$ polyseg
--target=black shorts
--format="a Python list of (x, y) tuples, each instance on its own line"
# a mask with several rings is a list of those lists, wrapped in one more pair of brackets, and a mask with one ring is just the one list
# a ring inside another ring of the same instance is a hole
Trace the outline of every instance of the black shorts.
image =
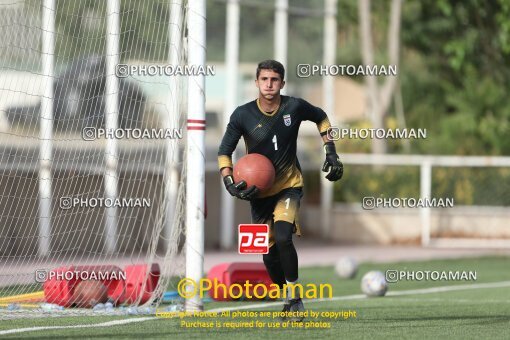
[(251, 208), (252, 222), (259, 224), (268, 224), (270, 228), (269, 246), (273, 246), (274, 242), (272, 230), (273, 230), (274, 222), (281, 221), (285, 221), (294, 224), (294, 232), (301, 237), (301, 233), (298, 221), (298, 216), (300, 204), (300, 201), (303, 195), (302, 187), (297, 187), (295, 188), (288, 188), (281, 191), (277, 194), (273, 196), (250, 200)]

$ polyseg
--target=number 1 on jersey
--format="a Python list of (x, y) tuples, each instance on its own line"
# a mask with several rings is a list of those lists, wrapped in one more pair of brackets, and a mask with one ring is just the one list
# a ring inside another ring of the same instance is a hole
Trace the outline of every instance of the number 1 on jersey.
[(286, 205), (286, 209), (289, 209), (290, 202), (290, 198), (287, 198), (285, 201)]
[(272, 140), (273, 144), (274, 142), (274, 147), (277, 152), (278, 148), (277, 143), (277, 138), (275, 134)]

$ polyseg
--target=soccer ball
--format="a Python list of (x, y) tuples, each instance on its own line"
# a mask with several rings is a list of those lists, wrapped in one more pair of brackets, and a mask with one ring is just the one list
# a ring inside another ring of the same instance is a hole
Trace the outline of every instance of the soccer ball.
[(361, 288), (362, 292), (369, 296), (384, 296), (387, 290), (387, 284), (385, 276), (382, 272), (378, 271), (370, 271), (363, 276), (361, 283)]
[(337, 262), (335, 267), (335, 271), (338, 276), (342, 278), (350, 279), (354, 277), (356, 275), (358, 267), (356, 261), (353, 259), (349, 257), (342, 257)]

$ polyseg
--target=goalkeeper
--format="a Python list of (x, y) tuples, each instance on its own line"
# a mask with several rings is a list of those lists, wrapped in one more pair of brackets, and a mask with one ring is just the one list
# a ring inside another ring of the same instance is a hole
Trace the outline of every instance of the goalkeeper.
[[(327, 173), (326, 178), (331, 181), (338, 181), (343, 175), (343, 166), (336, 152), (335, 144), (327, 138), (327, 131), (331, 125), (325, 112), (300, 98), (280, 95), (280, 91), (285, 85), (284, 77), (285, 71), (282, 64), (273, 60), (259, 62), (256, 72), (255, 84), (259, 91), (259, 98), (239, 107), (232, 113), (218, 152), (219, 168), (227, 191), (233, 196), (250, 202), (253, 223), (270, 224), (269, 241), (269, 253), (263, 255), (263, 262), (273, 282), (283, 288), (286, 284), (289, 288), (283, 311), (288, 312), (304, 311), (303, 301), (290, 287), (298, 282), (298, 257), (292, 238), (294, 233), (301, 236), (298, 220), (298, 211), (302, 195), (303, 179), (299, 162), (296, 153), (298, 133), (301, 122), (308, 120), (315, 123), (324, 142), (325, 161), (322, 170)], [(275, 182), (272, 188), (262, 193), (254, 186), (247, 188), (244, 181), (235, 184), (232, 174), (233, 165), (231, 157), (241, 137), (244, 139), (248, 153), (259, 153), (271, 160), (275, 168)], [(302, 321), (301, 317), (292, 321)]]

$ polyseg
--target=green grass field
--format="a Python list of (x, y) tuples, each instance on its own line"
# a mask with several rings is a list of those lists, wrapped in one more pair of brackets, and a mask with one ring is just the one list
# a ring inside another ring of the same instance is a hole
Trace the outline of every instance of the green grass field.
[[(36, 339), (64, 338), (131, 338), (135, 339), (164, 338), (252, 339), (269, 338), (325, 338), (441, 338), (503, 338), (508, 339), (510, 334), (510, 257), (487, 257), (485, 258), (380, 264), (361, 264), (355, 280), (339, 280), (331, 267), (306, 268), (301, 270), (302, 283), (331, 283), (336, 301), (306, 301), (304, 307), (315, 312), (334, 312), (351, 310), (356, 312), (356, 318), (342, 319), (317, 318), (312, 321), (327, 323), (330, 328), (290, 328), (283, 328), (281, 323), (267, 317), (232, 319), (218, 317), (214, 318), (155, 318), (150, 316), (114, 317), (101, 316), (22, 319), (0, 322), (0, 338), (32, 338)], [(384, 271), (390, 269), (414, 271), (425, 270), (477, 271), (477, 282), (467, 281), (409, 281), (389, 284), (389, 294), (382, 298), (365, 298), (360, 296), (359, 284), (362, 274), (373, 269)], [(278, 324), (279, 328), (242, 328), (238, 329), (216, 328), (186, 328), (181, 325), (182, 320), (221, 323), (227, 322), (255, 321)], [(256, 305), (255, 309), (245, 309), (251, 311), (280, 311), (281, 303), (239, 302), (220, 303), (210, 302), (205, 305), (205, 309), (210, 311), (219, 308), (241, 309)], [(71, 326), (65, 328), (6, 334), (2, 331), (32, 327), (50, 327)], [(99, 324), (116, 320), (126, 320), (131, 323), (106, 327)], [(445, 291), (438, 291), (437, 287), (447, 287)], [(76, 329), (77, 325), (93, 325)], [(303, 326), (312, 320), (308, 317)]]

